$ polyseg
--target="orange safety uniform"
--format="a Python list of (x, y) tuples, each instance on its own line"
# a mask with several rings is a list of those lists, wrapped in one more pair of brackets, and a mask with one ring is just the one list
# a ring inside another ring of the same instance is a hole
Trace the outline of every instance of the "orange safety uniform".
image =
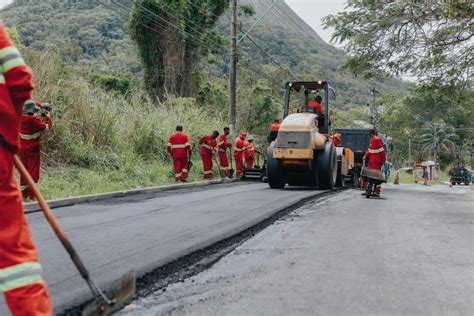
[(323, 111), (322, 107), (320, 103), (314, 100), (308, 102), (308, 108), (309, 108), (313, 109), (314, 112), (318, 114), (322, 114), (323, 112)]
[(245, 149), (244, 153), (244, 157), (246, 165), (246, 168), (253, 168), (256, 156), (256, 150), (253, 143), (248, 141), (244, 143)]
[(339, 147), (339, 146), (341, 139), (341, 135), (338, 133), (337, 133), (332, 136), (332, 142), (334, 146), (335, 147)]
[(219, 138), (218, 147), (219, 151), (218, 151), (220, 166), (223, 174), (227, 177), (229, 174), (229, 163), (227, 155), (227, 148), (229, 148), (233, 145), (227, 140), (227, 135), (223, 134), (221, 134)]
[(244, 156), (245, 146), (244, 142), (247, 136), (247, 134), (246, 133), (242, 133), (235, 139), (234, 144), (234, 156), (236, 168), (236, 176), (241, 178), (242, 174), (243, 162)]
[(203, 169), (204, 179), (213, 179), (213, 174), (212, 170), (213, 168), (213, 156), (217, 150), (217, 143), (215, 139), (213, 139), (211, 135), (207, 135), (199, 138), (199, 143), (201, 146), (200, 152), (203, 164)]
[(277, 139), (279, 128), (280, 130), (280, 123), (272, 123), (269, 136), (268, 137), (269, 144), (270, 143)]
[[(369, 144), (369, 148), (365, 155), (368, 162), (368, 168), (373, 169), (381, 170), (382, 166), (383, 166), (386, 159), (386, 156), (383, 141), (376, 135), (372, 136)], [(381, 190), (381, 185), (377, 185), (374, 192), (380, 194)]]
[[(29, 115), (25, 114), (21, 116), (20, 133), (20, 150), (19, 155), (21, 160), (36, 184), (39, 180), (40, 176), (40, 155), (41, 145), (40, 140), (41, 132), (50, 128), (51, 128), (52, 122), (50, 117), (48, 114), (43, 120), (35, 115)], [(26, 196), (32, 199), (34, 198), (32, 191), (27, 186), (26, 180), (22, 175), (20, 182), (24, 197)]]
[(24, 102), (30, 98), (33, 87), (31, 80), (32, 76), (31, 71), (25, 64), (19, 52), (13, 45), (3, 25), (0, 22), (0, 218), (0, 289), (3, 293), (8, 307), (13, 315), (53, 315), (47, 287), (41, 275), (41, 267), (39, 263), (36, 249), (33, 243), (31, 234), (23, 212), (21, 193), (17, 185), (14, 173), (13, 154), (18, 151), (20, 144), (19, 136), (21, 112)]
[(189, 156), (192, 152), (191, 147), (189, 141), (189, 137), (185, 132), (177, 131), (170, 136), (168, 140), (167, 151), (172, 156), (174, 165), (175, 179), (177, 183), (183, 180), (186, 180), (188, 176)]

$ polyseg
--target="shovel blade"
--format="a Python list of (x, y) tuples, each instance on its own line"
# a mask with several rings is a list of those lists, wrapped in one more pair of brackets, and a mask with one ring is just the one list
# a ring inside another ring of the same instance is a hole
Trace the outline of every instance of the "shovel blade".
[(102, 298), (98, 297), (92, 302), (83, 309), (82, 314), (83, 316), (87, 316), (110, 315), (115, 311), (122, 307), (123, 304), (135, 294), (136, 288), (136, 273), (133, 271), (125, 275), (110, 292), (106, 294), (109, 300), (113, 302), (112, 304), (107, 304)]

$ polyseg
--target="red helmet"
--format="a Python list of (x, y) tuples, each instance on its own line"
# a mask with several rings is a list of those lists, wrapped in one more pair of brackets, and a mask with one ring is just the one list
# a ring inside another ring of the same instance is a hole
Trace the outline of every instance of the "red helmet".
[(241, 132), (239, 136), (241, 139), (245, 139), (247, 137), (247, 133), (243, 132), (242, 133)]
[(341, 140), (341, 134), (337, 133), (335, 133), (333, 137), (338, 140)]

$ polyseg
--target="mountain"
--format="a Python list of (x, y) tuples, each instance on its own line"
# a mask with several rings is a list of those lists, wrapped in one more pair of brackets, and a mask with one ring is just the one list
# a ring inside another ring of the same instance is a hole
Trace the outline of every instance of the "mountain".
[[(65, 1), (59, 0), (17, 0), (0, 11), (0, 16), (8, 27), (16, 27), (25, 46), (42, 51), (53, 49), (64, 53), (71, 61), (79, 64), (86, 69), (93, 69), (94, 72), (123, 74), (140, 77), (141, 67), (133, 45), (126, 32), (127, 8), (131, 5), (131, 1), (120, 0), (123, 6), (114, 5), (106, 0), (100, 2), (87, 0), (82, 1), (76, 0)], [(255, 67), (268, 64), (280, 65), (284, 69), (288, 69), (295, 78), (329, 80), (337, 93), (336, 106), (345, 108), (356, 105), (365, 105), (369, 100), (370, 83), (338, 69), (346, 58), (344, 52), (323, 41), (314, 30), (299, 17), (284, 1), (273, 8), (251, 32), (251, 38), (256, 45), (246, 38), (239, 47), (241, 59)], [(252, 6), (255, 11), (253, 16), (239, 15), (243, 33), (271, 4), (272, 0), (241, 0), (240, 4)], [(389, 80), (378, 89), (384, 93), (400, 94), (404, 88), (404, 84), (397, 80)], [(207, 58), (203, 58), (203, 67), (213, 74), (227, 72), (226, 62), (228, 56), (217, 56), (223, 66), (217, 69), (215, 64), (209, 64)], [(218, 29), (222, 36), (228, 38), (230, 17), (227, 13), (221, 19)]]

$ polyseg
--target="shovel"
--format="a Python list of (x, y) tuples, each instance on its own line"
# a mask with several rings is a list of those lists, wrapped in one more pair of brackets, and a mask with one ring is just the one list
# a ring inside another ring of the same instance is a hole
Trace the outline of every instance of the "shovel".
[(232, 150), (230, 146), (229, 148), (229, 156), (231, 169), (230, 167), (229, 172), (229, 178), (233, 178), (233, 177), (235, 170), (233, 168)]
[(70, 256), (72, 261), (87, 284), (95, 297), (94, 301), (84, 308), (82, 315), (109, 315), (116, 310), (135, 293), (136, 287), (136, 275), (134, 271), (130, 272), (123, 277), (111, 291), (108, 297), (91, 279), (88, 271), (62, 229), (48, 206), (30, 175), (17, 155), (13, 155), (15, 166), (19, 172), (26, 180), (28, 186), (32, 191), (48, 222)]

